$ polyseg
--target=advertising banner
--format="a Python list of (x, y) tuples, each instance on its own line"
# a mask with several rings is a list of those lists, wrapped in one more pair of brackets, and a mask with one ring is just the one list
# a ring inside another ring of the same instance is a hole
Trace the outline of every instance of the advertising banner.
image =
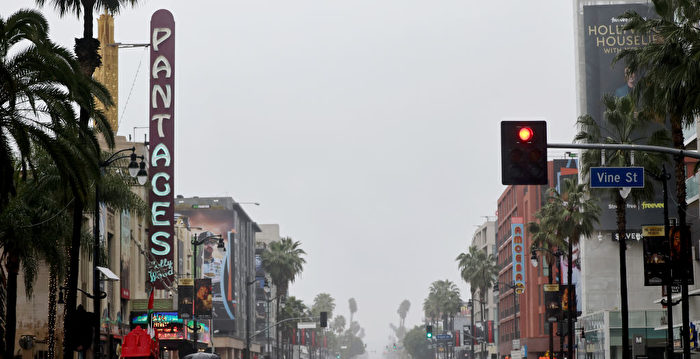
[(197, 239), (220, 234), (224, 239), (224, 248), (219, 248), (219, 238), (213, 238), (204, 242), (197, 249), (196, 265), (198, 276), (212, 279), (213, 309), (214, 314), (213, 326), (220, 333), (234, 333), (236, 329), (235, 318), (237, 293), (236, 289), (235, 262), (236, 255), (235, 240), (235, 215), (232, 199), (223, 197), (213, 198), (177, 198), (175, 209), (178, 214), (187, 217), (191, 226), (202, 228), (202, 232), (197, 233)]
[(525, 285), (525, 262), (524, 233), (524, 222), (522, 217), (511, 217), (512, 249), (512, 255), (513, 267), (512, 265), (513, 280), (516, 294), (520, 294), (524, 293)]
[(178, 313), (180, 318), (187, 319), (192, 318), (194, 307), (194, 281), (190, 278), (184, 278), (180, 280), (178, 288)]
[(560, 285), (560, 291), (561, 305), (560, 305), (563, 318), (568, 318), (569, 311), (570, 299), (569, 295), (570, 291), (573, 291), (573, 297), (576, 298), (576, 287), (571, 285)]
[(665, 236), (665, 229), (663, 225), (655, 226), (642, 226), (644, 261), (644, 286), (654, 286), (667, 285), (667, 279), (669, 252), (670, 248), (669, 243)]
[[(593, 5), (583, 6), (583, 28), (579, 33), (583, 36), (584, 56), (585, 70), (585, 95), (581, 111), (592, 116), (599, 125), (605, 126), (604, 107), (601, 100), (605, 93), (620, 97), (627, 95), (643, 75), (628, 72), (623, 61), (612, 66), (613, 59), (621, 50), (642, 46), (654, 41), (654, 34), (645, 34), (622, 30), (627, 20), (618, 17), (627, 11), (632, 10), (645, 17), (654, 17), (653, 4), (633, 4)], [(636, 230), (649, 223), (658, 223), (663, 217), (663, 203), (660, 183), (653, 181), (647, 181), (647, 186), (653, 185), (656, 194), (653, 200), (627, 204), (627, 229)], [(592, 192), (597, 198), (602, 211), (595, 229), (614, 232), (617, 228), (615, 215), (616, 205), (606, 190), (597, 190)], [(677, 210), (674, 205), (669, 207), (669, 217), (677, 217)], [(668, 184), (668, 188), (675, 188), (675, 178), (673, 175)], [(647, 130), (651, 133), (655, 129), (651, 125)], [(673, 168), (672, 162), (668, 162), (667, 168)], [(646, 134), (639, 134), (638, 138), (644, 138)]]
[(120, 217), (120, 290), (121, 299), (130, 299), (130, 294), (129, 267), (130, 261), (131, 235), (130, 214), (128, 210), (122, 210)]
[(173, 230), (174, 218), (174, 203), (173, 199), (174, 181), (174, 107), (175, 91), (174, 87), (175, 61), (175, 25), (173, 15), (167, 10), (161, 9), (152, 14), (150, 28), (150, 95), (149, 138), (151, 151), (148, 171), (150, 183), (149, 203), (151, 210), (149, 234), (150, 234), (149, 250), (155, 260), (149, 273), (149, 280), (158, 289), (167, 289), (166, 282), (174, 282), (173, 256), (174, 234)]
[(213, 305), (212, 298), (213, 298), (212, 291), (212, 280), (209, 278), (194, 279), (195, 298), (194, 301), (194, 315), (199, 318), (206, 319), (210, 319), (212, 316), (212, 309)]
[(545, 284), (544, 287), (545, 313), (546, 320), (549, 322), (556, 322), (561, 316), (561, 301), (559, 285), (557, 284)]
[[(693, 285), (694, 283), (693, 265), (692, 260), (692, 255), (688, 254), (684, 255), (681, 252), (681, 234), (680, 227), (671, 225), (669, 233), (672, 269), (673, 283), (681, 286), (682, 277), (685, 276), (688, 285)], [(689, 228), (685, 227), (686, 233), (684, 237), (686, 241), (685, 248), (691, 249)]]

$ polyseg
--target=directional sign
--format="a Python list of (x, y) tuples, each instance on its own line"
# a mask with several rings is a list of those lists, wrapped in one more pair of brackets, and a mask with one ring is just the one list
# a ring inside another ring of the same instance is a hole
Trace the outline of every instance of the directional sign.
[(449, 334), (437, 334), (436, 337), (436, 339), (441, 340), (447, 340), (451, 339), (451, 335)]
[(644, 167), (592, 167), (590, 170), (590, 188), (621, 188), (625, 187), (634, 188), (644, 188)]

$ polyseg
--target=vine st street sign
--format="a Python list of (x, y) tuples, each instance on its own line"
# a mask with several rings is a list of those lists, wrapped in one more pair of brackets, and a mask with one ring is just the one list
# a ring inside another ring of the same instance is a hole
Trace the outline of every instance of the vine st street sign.
[(644, 167), (592, 167), (590, 170), (590, 188), (621, 188), (625, 187), (634, 188), (644, 188)]

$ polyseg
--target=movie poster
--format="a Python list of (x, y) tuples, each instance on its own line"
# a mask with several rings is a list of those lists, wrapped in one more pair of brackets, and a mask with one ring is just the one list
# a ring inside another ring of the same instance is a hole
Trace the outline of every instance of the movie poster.
[(665, 235), (664, 225), (656, 226), (642, 226), (643, 233), (644, 269), (644, 286), (659, 286), (667, 284), (669, 250), (670, 247)]
[(210, 319), (212, 316), (213, 301), (212, 288), (212, 280), (209, 278), (199, 278), (194, 280), (194, 288), (195, 292), (194, 305), (194, 314), (197, 318), (204, 319)]
[(182, 278), (178, 286), (178, 313), (180, 318), (187, 319), (192, 318), (194, 307), (194, 287), (193, 285), (194, 281), (190, 278)]

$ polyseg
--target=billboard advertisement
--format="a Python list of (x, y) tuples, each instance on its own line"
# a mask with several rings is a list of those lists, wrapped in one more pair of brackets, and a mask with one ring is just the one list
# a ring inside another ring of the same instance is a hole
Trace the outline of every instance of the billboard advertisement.
[[(196, 268), (197, 276), (211, 279), (212, 285), (213, 317), (213, 326), (221, 333), (233, 333), (236, 329), (235, 320), (237, 291), (234, 260), (236, 251), (235, 240), (235, 214), (231, 198), (177, 198), (175, 209), (177, 214), (187, 217), (190, 225), (197, 231), (197, 238), (221, 234), (224, 239), (224, 248), (219, 248), (219, 238), (211, 238), (197, 247)], [(229, 207), (227, 200), (231, 202)]]
[(559, 284), (545, 284), (544, 287), (545, 314), (545, 317), (548, 322), (556, 322), (561, 315), (561, 300), (559, 288)]
[(513, 284), (515, 287), (516, 294), (521, 294), (524, 292), (525, 284), (525, 256), (526, 256), (524, 244), (524, 221), (522, 217), (512, 217), (511, 221), (512, 245), (513, 271), (512, 269), (513, 277)]
[(122, 210), (120, 216), (120, 290), (120, 295), (122, 299), (130, 299), (130, 291), (129, 270), (130, 258), (131, 235), (130, 214), (128, 210)]
[[(583, 38), (585, 73), (585, 97), (581, 107), (582, 114), (586, 113), (592, 116), (598, 124), (604, 125), (604, 107), (601, 100), (604, 94), (611, 94), (619, 97), (627, 95), (643, 74), (630, 73), (622, 61), (612, 66), (613, 59), (621, 50), (645, 45), (655, 40), (654, 34), (633, 33), (622, 29), (628, 20), (617, 18), (628, 10), (633, 10), (643, 16), (654, 17), (653, 4), (640, 4), (591, 5), (583, 7), (583, 28), (579, 32)], [(643, 225), (663, 222), (663, 204), (661, 186), (657, 181), (649, 180), (647, 185), (653, 185), (656, 193), (653, 200), (627, 204), (627, 229), (639, 231)], [(615, 203), (610, 197), (608, 191), (599, 190), (593, 192), (597, 196), (602, 210), (597, 230), (616, 231)], [(669, 217), (677, 217), (676, 206), (669, 206)], [(675, 180), (673, 176), (668, 184), (668, 188), (675, 188)], [(673, 168), (670, 157), (666, 168)], [(650, 126), (649, 133), (655, 129)]]
[(174, 240), (173, 226), (174, 222), (174, 203), (173, 199), (174, 179), (174, 113), (175, 27), (173, 15), (167, 10), (161, 9), (152, 14), (150, 28), (150, 97), (149, 136), (151, 152), (148, 171), (150, 183), (149, 204), (151, 211), (149, 249), (154, 260), (148, 274), (149, 280), (157, 289), (167, 289), (166, 283), (175, 281), (173, 264)]

